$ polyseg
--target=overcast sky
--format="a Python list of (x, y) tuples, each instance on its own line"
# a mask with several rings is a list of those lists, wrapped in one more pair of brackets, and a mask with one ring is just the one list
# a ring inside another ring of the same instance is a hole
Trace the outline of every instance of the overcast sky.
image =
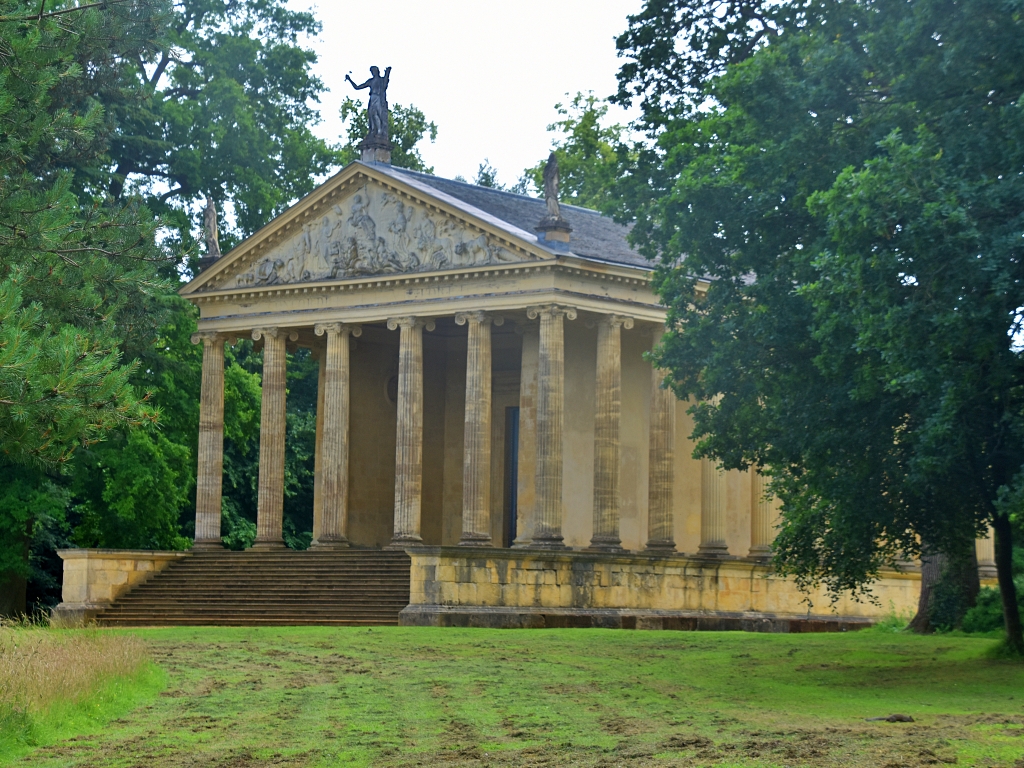
[[(552, 136), (545, 127), (557, 118), (554, 105), (581, 90), (605, 97), (615, 92), (619, 60), (613, 39), (626, 29), (626, 16), (639, 10), (643, 0), (470, 0), (365, 2), (290, 0), (295, 9), (312, 7), (324, 26), (319, 40), (312, 43), (320, 58), (315, 71), (330, 89), (320, 105), (324, 122), (315, 129), (318, 134), (333, 141), (342, 134), (338, 108), (345, 95), (355, 95), (365, 106), (367, 91), (354, 92), (344, 78), (349, 71), (358, 83), (368, 78), (370, 65), (393, 68), (388, 95), (390, 104), (416, 105), (439, 127), (436, 143), (423, 142), (421, 155), (439, 176), (475, 178), (478, 166), (486, 157), (498, 171), (499, 182), (514, 183), (524, 168), (547, 156)], [(627, 122), (630, 116), (617, 108), (610, 115), (619, 122)]]

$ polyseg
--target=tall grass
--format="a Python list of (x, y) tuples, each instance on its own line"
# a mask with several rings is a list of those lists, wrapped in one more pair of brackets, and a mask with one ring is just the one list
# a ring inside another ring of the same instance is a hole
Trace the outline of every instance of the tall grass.
[(23, 626), (0, 626), (0, 732), (23, 729), (32, 721), (55, 707), (65, 707), (83, 702), (113, 680), (136, 676), (148, 662), (148, 655), (143, 642), (134, 636), (111, 634), (98, 631), (61, 631)]

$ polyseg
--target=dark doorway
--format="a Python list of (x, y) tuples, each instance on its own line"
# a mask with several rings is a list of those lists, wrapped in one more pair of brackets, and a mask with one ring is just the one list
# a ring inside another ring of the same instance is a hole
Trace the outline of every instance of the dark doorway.
[(520, 407), (505, 407), (505, 439), (504, 454), (505, 458), (504, 477), (504, 518), (505, 522), (503, 538), (503, 546), (507, 548), (511, 546), (517, 535), (518, 470), (519, 415)]

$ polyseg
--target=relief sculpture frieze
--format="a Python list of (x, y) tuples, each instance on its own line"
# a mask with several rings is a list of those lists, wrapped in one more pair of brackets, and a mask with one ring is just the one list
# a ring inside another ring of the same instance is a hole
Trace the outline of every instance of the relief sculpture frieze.
[(234, 279), (238, 287), (274, 285), (396, 273), (409, 273), (518, 262), (527, 258), (493, 242), (487, 235), (471, 229), (453, 218), (404, 201), (381, 187), (368, 182), (341, 203), (330, 208), (289, 239), (274, 247), (247, 270)]

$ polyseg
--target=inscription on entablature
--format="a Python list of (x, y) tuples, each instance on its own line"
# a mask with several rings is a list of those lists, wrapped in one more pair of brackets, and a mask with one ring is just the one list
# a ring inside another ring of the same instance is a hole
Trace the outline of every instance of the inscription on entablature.
[(397, 273), (411, 273), (528, 261), (528, 256), (515, 253), (488, 236), (448, 216), (408, 202), (379, 186), (367, 183), (346, 199), (305, 224), (301, 230), (273, 247), (245, 271), (228, 280), (224, 287), (255, 287)]

